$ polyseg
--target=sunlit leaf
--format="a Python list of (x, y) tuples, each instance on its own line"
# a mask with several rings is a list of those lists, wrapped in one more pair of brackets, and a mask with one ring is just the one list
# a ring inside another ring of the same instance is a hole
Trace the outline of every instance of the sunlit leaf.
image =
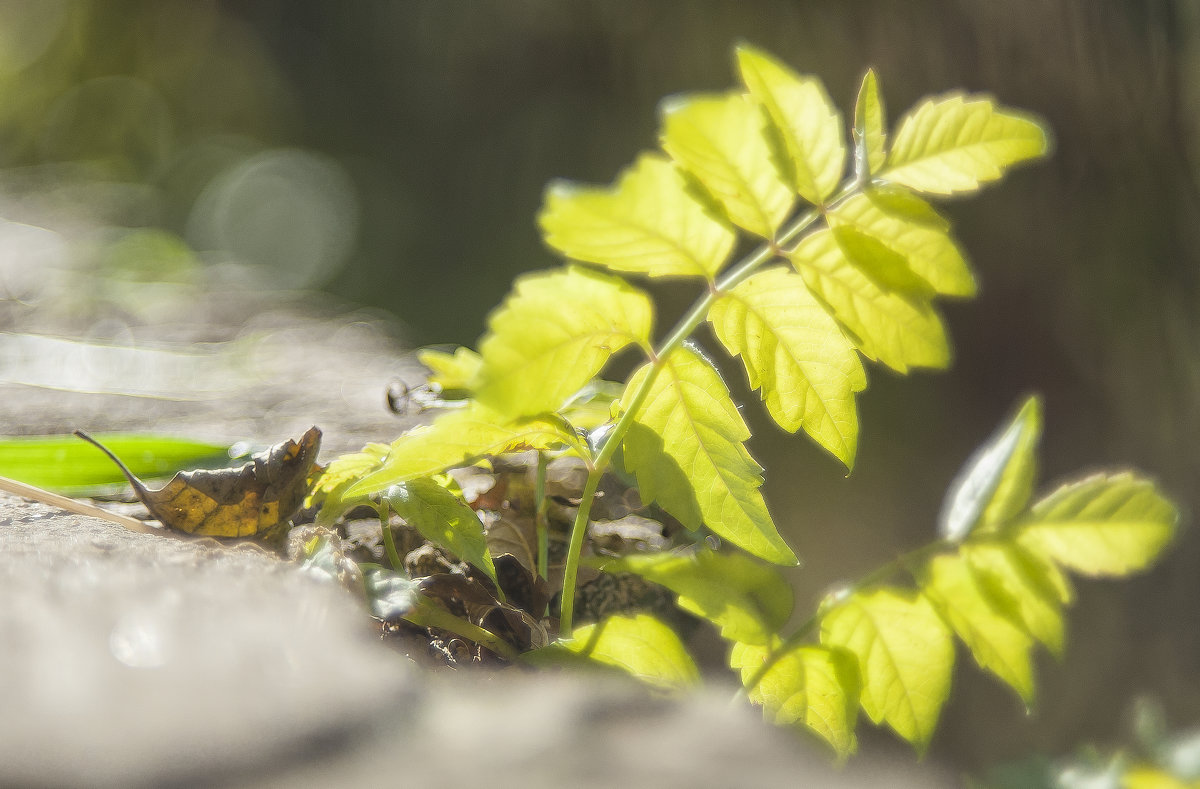
[(794, 202), (793, 191), (782, 179), (773, 160), (764, 128), (766, 119), (756, 101), (742, 92), (719, 95), (689, 95), (664, 102), (661, 144), (674, 160), (697, 180), (723, 208), (734, 224), (761, 237), (771, 238), (789, 213)]
[(732, 229), (709, 214), (704, 205), (689, 193), (684, 177), (671, 162), (656, 154), (642, 154), (637, 163), (622, 174), (613, 188), (584, 187), (559, 181), (549, 187), (539, 221), (547, 243), (572, 259), (603, 265), (613, 270), (657, 276), (694, 276), (712, 279), (728, 258), (736, 237)]
[(936, 726), (942, 706), (948, 697), (955, 654), (950, 631), (927, 598), (918, 594), (891, 588), (881, 588), (870, 592), (856, 593), (826, 614), (821, 621), (821, 644), (847, 648), (857, 656), (862, 680), (861, 706), (873, 722), (886, 722), (921, 753), (927, 748)]
[(851, 468), (853, 464), (859, 433), (854, 393), (866, 387), (866, 377), (854, 348), (822, 306), (816, 301), (801, 277), (781, 267), (772, 267), (756, 274), (716, 300), (707, 315), (718, 338), (730, 353), (742, 357), (751, 388), (760, 389), (768, 410), (776, 423), (791, 433), (802, 427), (811, 437)]
[(612, 354), (631, 343), (648, 345), (653, 317), (653, 306), (647, 295), (618, 278), (572, 265), (565, 269), (527, 275), (518, 279), (510, 296), (489, 318), (489, 332), (479, 344), (483, 362), (475, 392), (478, 402), (510, 418), (557, 410), (599, 372)]
[(1098, 475), (1064, 486), (1035, 504), (1027, 520), (1019, 526), (1018, 538), (1024, 546), (1076, 572), (1093, 576), (1119, 576), (1143, 570), (1156, 559), (1175, 534), (1179, 514), (1173, 504), (1160, 494), (1151, 482), (1129, 473), (1111, 475)]
[(1006, 542), (988, 541), (966, 543), (959, 549), (979, 582), (981, 590), (996, 611), (1047, 647), (1055, 656), (1061, 656), (1064, 646), (1064, 627), (1061, 609), (1064, 593), (1046, 566), (1018, 545)]
[(980, 667), (991, 672), (1014, 689), (1028, 707), (1033, 703), (1035, 688), (1031, 652), (1033, 645), (1031, 637), (1005, 617), (998, 614), (981, 589), (970, 566), (959, 555), (945, 555), (934, 558), (928, 565), (923, 588), (949, 622), (954, 631), (965, 644)]
[(854, 126), (856, 146), (860, 160), (865, 167), (859, 176), (870, 176), (882, 169), (886, 159), (886, 113), (883, 101), (879, 91), (877, 78), (874, 70), (868, 69), (863, 79), (856, 104)]
[(885, 167), (879, 174), (882, 178), (922, 192), (945, 195), (976, 190), (982, 184), (1000, 178), (1008, 166), (1044, 155), (1049, 147), (1044, 127), (1032, 118), (1010, 110), (998, 108), (989, 97), (951, 93), (925, 100), (902, 119), (894, 136)]
[(1197, 789), (1200, 785), (1200, 780), (1195, 779), (1187, 780), (1172, 774), (1166, 770), (1148, 765), (1138, 765), (1128, 769), (1120, 777), (1120, 789)]
[(742, 43), (736, 49), (737, 61), (743, 81), (753, 97), (760, 102), (781, 134), (787, 156), (788, 170), (795, 191), (811, 204), (820, 205), (835, 192), (843, 176), (846, 153), (842, 133), (840, 116), (819, 79), (798, 74), (767, 53)]
[(430, 425), (419, 427), (403, 435), (392, 443), (382, 467), (364, 476), (344, 492), (343, 496), (364, 496), (381, 491), (394, 484), (434, 474), (484, 456), (529, 449), (554, 449), (575, 444), (577, 437), (566, 432), (561, 420), (549, 418), (507, 419), (473, 401), (467, 408), (445, 413)]
[[(777, 532), (758, 487), (762, 485), (761, 469), (742, 444), (750, 435), (718, 372), (707, 360), (686, 346), (672, 352), (651, 384), (650, 392), (623, 442), (625, 468), (635, 473), (643, 500), (656, 501), (689, 529), (698, 530), (702, 525), (754, 555), (779, 564), (795, 565), (796, 557)], [(653, 368), (648, 364), (635, 373), (627, 387), (623, 406), (628, 409), (633, 394)]]
[(857, 339), (859, 352), (904, 374), (912, 367), (946, 367), (950, 360), (950, 348), (944, 327), (937, 313), (928, 302), (884, 290), (848, 259), (831, 231), (823, 229), (806, 237), (788, 257), (814, 294), (829, 306), (838, 322)]
[(496, 582), (495, 566), (487, 548), (483, 525), (473, 509), (451, 491), (431, 479), (421, 478), (398, 484), (389, 488), (384, 497), (392, 509), (427, 540), (445, 549), (458, 558), (475, 566)]
[(582, 389), (561, 409), (560, 414), (570, 425), (579, 430), (593, 430), (612, 419), (614, 405), (620, 398), (624, 390), (624, 384), (600, 379), (594, 379)]
[(793, 595), (789, 585), (775, 569), (761, 564), (740, 553), (724, 554), (702, 549), (698, 552), (637, 554), (604, 562), (601, 568), (610, 573), (632, 573), (665, 587), (676, 594), (681, 608), (716, 623), (724, 639), (753, 644), (765, 644), (787, 621), (793, 609)]
[[(909, 194), (905, 203), (900, 202), (894, 190), (877, 195), (872, 189), (853, 196), (838, 205), (829, 215), (830, 227), (834, 229), (849, 228), (870, 239), (902, 260), (910, 271), (937, 293), (956, 296), (974, 296), (977, 288), (974, 278), (960, 250), (945, 229), (924, 219), (933, 209), (914, 195)], [(852, 250), (844, 249), (848, 257), (867, 273), (878, 267), (868, 260), (859, 261)], [(902, 214), (901, 208), (909, 209)]]
[[(766, 718), (776, 724), (804, 726), (831, 746), (841, 761), (857, 750), (855, 730), (861, 685), (857, 658), (846, 649), (817, 646), (804, 646), (790, 650), (776, 661), (748, 694), (751, 701), (763, 706)], [(729, 660), (732, 668), (740, 670), (743, 684), (751, 679), (767, 658), (768, 652), (766, 646), (735, 643)]]
[(599, 623), (576, 628), (571, 638), (562, 640), (527, 655), (526, 661), (535, 664), (555, 662), (559, 654), (580, 657), (599, 664), (621, 670), (649, 684), (667, 689), (682, 690), (699, 683), (699, 671), (679, 638), (671, 628), (647, 613), (630, 616), (612, 616)]
[(1036, 397), (1028, 397), (1010, 421), (1004, 425), (969, 459), (950, 486), (939, 519), (939, 532), (942, 537), (959, 542), (976, 529), (996, 528), (1010, 521), (1024, 509), (1030, 497), (1037, 467), (1036, 451), (1042, 428), (1041, 403)]
[(388, 444), (369, 443), (361, 451), (340, 456), (331, 461), (320, 475), (310, 490), (304, 506), (308, 507), (327, 498), (338, 498), (355, 482), (365, 476), (381, 468), (391, 449)]
[(435, 384), (445, 391), (470, 391), (477, 380), (482, 364), (482, 358), (474, 351), (465, 347), (458, 347), (452, 354), (430, 348), (417, 351), (417, 359), (430, 370), (429, 382)]

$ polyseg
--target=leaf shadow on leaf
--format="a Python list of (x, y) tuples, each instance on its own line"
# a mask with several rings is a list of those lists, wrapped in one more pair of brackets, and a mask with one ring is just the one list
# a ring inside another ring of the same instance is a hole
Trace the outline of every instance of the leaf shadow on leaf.
[[(699, 502), (691, 480), (684, 470), (674, 458), (666, 452), (663, 437), (647, 426), (634, 422), (626, 434), (625, 443), (626, 453), (631, 455), (630, 448), (636, 448), (637, 454), (643, 458), (653, 457), (653, 480), (645, 480), (647, 463), (639, 463), (638, 482), (643, 491), (653, 493), (659, 505), (690, 531), (696, 531), (704, 524)], [(657, 495), (663, 491), (670, 491), (670, 507)]]

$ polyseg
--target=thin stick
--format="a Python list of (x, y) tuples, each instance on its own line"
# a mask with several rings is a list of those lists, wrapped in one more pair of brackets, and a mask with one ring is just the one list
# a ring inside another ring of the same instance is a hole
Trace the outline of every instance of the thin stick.
[(77, 514), (103, 519), (135, 532), (160, 535), (167, 534), (167, 530), (154, 528), (135, 518), (108, 511), (103, 508), (57, 494), (4, 477), (0, 477), (0, 489), (14, 495), (33, 500)]

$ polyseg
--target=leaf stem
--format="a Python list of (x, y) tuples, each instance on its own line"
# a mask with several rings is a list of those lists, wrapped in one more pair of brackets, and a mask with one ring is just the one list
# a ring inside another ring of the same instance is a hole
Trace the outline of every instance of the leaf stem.
[(548, 568), (548, 529), (546, 519), (546, 504), (545, 489), (548, 460), (545, 452), (539, 450), (537, 456), (538, 460), (535, 477), (535, 525), (537, 537), (537, 574), (543, 578), (547, 578)]
[(390, 525), (390, 511), (387, 502), (378, 502), (377, 509), (380, 518), (382, 538), (389, 561), (394, 571), (403, 572), (405, 566), (399, 556), (394, 540)]
[(421, 627), (436, 627), (480, 644), (507, 660), (512, 661), (519, 656), (518, 650), (493, 633), (467, 620), (455, 615), (438, 604), (428, 600), (401, 616), (406, 620)]

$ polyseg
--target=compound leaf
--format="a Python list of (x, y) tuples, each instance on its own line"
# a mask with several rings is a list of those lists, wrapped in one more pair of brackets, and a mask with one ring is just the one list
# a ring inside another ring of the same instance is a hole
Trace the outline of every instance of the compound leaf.
[[(761, 468), (742, 445), (750, 434), (715, 367), (691, 348), (681, 347), (672, 352), (663, 362), (623, 443), (625, 467), (635, 474), (644, 500), (654, 500), (692, 531), (706, 524), (713, 532), (749, 552), (776, 564), (796, 565), (795, 555), (778, 534), (759, 489), (762, 483)], [(622, 405), (627, 410), (635, 393), (654, 368), (648, 363), (630, 379)]]
[(766, 119), (756, 101), (742, 92), (719, 95), (691, 95), (664, 102), (661, 145), (675, 161), (698, 181), (725, 211), (733, 224), (764, 238), (771, 238), (789, 213), (794, 202), (793, 191), (784, 181), (776, 168), (764, 130)]
[(672, 163), (658, 154), (643, 154), (634, 166), (625, 171), (612, 189), (579, 186), (559, 181), (549, 187), (539, 220), (546, 242), (569, 258), (602, 265), (614, 270), (656, 276), (694, 276), (712, 279), (729, 257), (736, 234), (722, 222), (712, 217), (701, 202), (689, 193), (684, 177)]
[(631, 343), (648, 346), (654, 311), (648, 296), (618, 278), (572, 265), (564, 270), (541, 272), (519, 278), (511, 295), (489, 320), (489, 332), (479, 344), (483, 363), (475, 389), (476, 398), (482, 404), (509, 418), (556, 411), (602, 369), (612, 354)]
[(936, 726), (941, 709), (948, 696), (955, 655), (950, 631), (928, 599), (919, 594), (892, 588), (880, 588), (873, 591), (855, 593), (824, 616), (821, 623), (821, 644), (845, 648), (857, 655), (862, 682), (861, 706), (873, 722), (886, 722), (921, 753), (927, 748)]
[(596, 663), (621, 670), (649, 684), (672, 690), (685, 689), (699, 683), (698, 669), (680, 639), (670, 627), (648, 614), (638, 614), (634, 616), (612, 616), (598, 623), (577, 627), (571, 638), (561, 639), (547, 647), (528, 654), (529, 661), (535, 663), (553, 660), (563, 654), (583, 658)]
[(693, 553), (661, 553), (632, 555), (606, 562), (600, 567), (607, 572), (635, 574), (675, 592), (680, 607), (717, 625), (724, 639), (751, 644), (766, 644), (788, 620), (793, 608), (793, 595), (789, 585), (774, 569), (763, 565), (742, 554), (721, 554), (706, 549)]
[(1054, 568), (1017, 544), (1008, 542), (990, 541), (965, 543), (960, 550), (979, 582), (981, 590), (996, 611), (1047, 647), (1055, 656), (1061, 656), (1064, 648), (1064, 627), (1061, 605), (1069, 600), (1071, 590), (1061, 587), (1063, 579), (1053, 576)]
[(954, 631), (966, 645), (980, 668), (991, 672), (1014, 689), (1028, 708), (1033, 703), (1035, 688), (1031, 652), (1034, 642), (1024, 631), (996, 611), (982, 591), (971, 567), (960, 555), (937, 556), (927, 565), (923, 589), (939, 609)]
[[(804, 646), (790, 650), (779, 658), (748, 693), (749, 700), (763, 706), (765, 717), (778, 725), (803, 725), (831, 746), (841, 761), (857, 750), (855, 730), (861, 685), (857, 658), (846, 649), (817, 646)], [(750, 681), (770, 654), (766, 646), (735, 643), (730, 658), (731, 667), (740, 670), (743, 683)]]
[(985, 530), (994, 529), (1010, 521), (1024, 509), (1030, 497), (1037, 467), (1036, 451), (1042, 428), (1041, 400), (1030, 396), (1010, 421), (998, 431), (969, 459), (950, 486), (939, 519), (939, 532), (946, 540), (960, 541), (977, 529)]
[(1018, 539), (1022, 545), (1076, 572), (1091, 576), (1120, 576), (1143, 570), (1157, 557), (1173, 537), (1178, 521), (1177, 509), (1160, 494), (1152, 483), (1129, 473), (1098, 475), (1062, 487), (1034, 505), (1028, 519), (1018, 527)]
[(883, 289), (851, 262), (830, 230), (822, 229), (806, 237), (788, 257), (813, 293), (831, 309), (837, 321), (855, 337), (861, 353), (904, 374), (911, 367), (943, 368), (949, 364), (951, 353), (944, 327), (937, 313), (927, 301), (912, 298)]
[(862, 81), (856, 104), (854, 128), (856, 147), (856, 157), (860, 163), (860, 177), (867, 177), (881, 170), (886, 160), (886, 113), (883, 101), (879, 92), (877, 77), (873, 69), (868, 69)]
[[(873, 190), (851, 196), (829, 214), (829, 226), (834, 229), (851, 228), (892, 253), (906, 264), (910, 278), (914, 275), (936, 293), (964, 297), (974, 296), (977, 288), (974, 278), (961, 252), (943, 227), (928, 219), (930, 214), (937, 215), (931, 207), (912, 194), (900, 196), (894, 188), (877, 196)], [(872, 269), (870, 261), (856, 261), (853, 250), (843, 249), (852, 260), (869, 274)], [(910, 284), (905, 290), (914, 289)]]
[(707, 315), (719, 340), (731, 354), (742, 358), (751, 388), (760, 389), (768, 410), (776, 423), (791, 433), (802, 427), (814, 440), (841, 460), (848, 467), (852, 468), (859, 434), (854, 394), (866, 387), (866, 377), (854, 348), (798, 275), (778, 266), (759, 272), (717, 299)]
[(835, 192), (843, 176), (846, 152), (841, 129), (841, 118), (820, 80), (810, 76), (799, 75), (773, 57), (753, 47), (743, 44), (735, 49), (742, 80), (752, 96), (759, 101), (781, 135), (787, 158), (787, 172), (797, 193), (811, 204), (821, 205)]
[(878, 175), (891, 182), (904, 185), (921, 192), (944, 195), (974, 191), (982, 184), (1000, 178), (1008, 166), (1044, 155), (1049, 147), (1044, 127), (1030, 117), (999, 107), (987, 96), (969, 96), (956, 92), (925, 100), (902, 119), (894, 136), (885, 167)]
[(429, 478), (420, 478), (397, 484), (388, 489), (384, 497), (394, 511), (426, 539), (484, 572), (493, 582), (497, 582), (495, 567), (487, 547), (483, 525), (473, 509), (451, 491)]

